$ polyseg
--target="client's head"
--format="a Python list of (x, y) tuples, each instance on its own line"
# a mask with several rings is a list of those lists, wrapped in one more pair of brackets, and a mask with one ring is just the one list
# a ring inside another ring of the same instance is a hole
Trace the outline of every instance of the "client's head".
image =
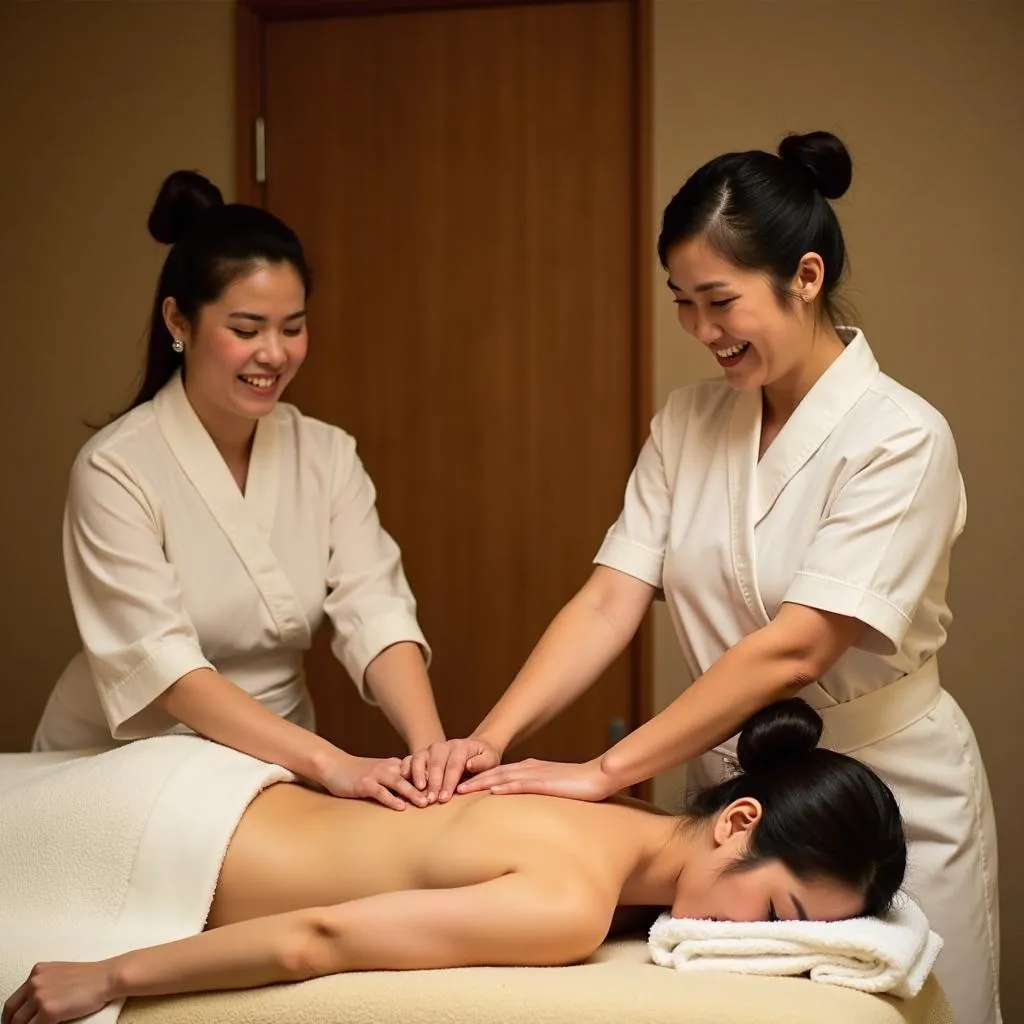
[(904, 880), (907, 852), (900, 810), (890, 789), (870, 768), (853, 758), (817, 746), (823, 726), (820, 716), (803, 700), (793, 699), (769, 705), (747, 720), (738, 741), (739, 774), (693, 796), (682, 823), (697, 841), (677, 884), (672, 916), (744, 921), (783, 919), (835, 920), (864, 915), (883, 916)]

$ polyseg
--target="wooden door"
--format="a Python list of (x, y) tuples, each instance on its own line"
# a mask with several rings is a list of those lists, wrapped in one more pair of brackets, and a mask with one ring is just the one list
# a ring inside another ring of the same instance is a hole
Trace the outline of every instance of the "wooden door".
[[(266, 132), (265, 205), (298, 230), (314, 270), (308, 361), (288, 394), (307, 414), (339, 424), (356, 437), (362, 459), (375, 482), (382, 522), (398, 541), (434, 658), (431, 673), (447, 734), (467, 735), (507, 686), (550, 620), (586, 578), (603, 535), (619, 512), (624, 486), (639, 447), (644, 364), (638, 335), (636, 61), (632, 3), (605, 2), (476, 7), (267, 21), (263, 26), (262, 83)], [(642, 698), (639, 651), (625, 654), (576, 706), (518, 750), (518, 754), (584, 760), (606, 748), (611, 729), (633, 726)], [(322, 733), (356, 753), (401, 752), (401, 743), (378, 711), (362, 704), (320, 635), (307, 663)]]

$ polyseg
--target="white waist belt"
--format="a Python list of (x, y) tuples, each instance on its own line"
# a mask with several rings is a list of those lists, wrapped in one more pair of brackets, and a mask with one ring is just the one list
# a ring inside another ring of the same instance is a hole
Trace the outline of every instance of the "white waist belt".
[[(821, 745), (848, 754), (881, 741), (909, 727), (933, 710), (942, 693), (938, 672), (937, 659), (933, 656), (917, 669), (898, 680), (846, 702), (816, 708), (824, 723)], [(715, 747), (713, 751), (721, 756), (732, 766), (736, 765), (735, 738)]]
[(936, 658), (932, 657), (916, 670), (896, 681), (846, 702), (818, 710), (824, 722), (823, 745), (842, 753), (850, 753), (879, 742), (911, 726), (930, 712), (941, 697), (941, 689)]

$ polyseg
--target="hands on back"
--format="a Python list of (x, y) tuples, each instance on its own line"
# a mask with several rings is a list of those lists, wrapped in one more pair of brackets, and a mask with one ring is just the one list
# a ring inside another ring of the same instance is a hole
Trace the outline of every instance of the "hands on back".
[(389, 808), (402, 811), (410, 804), (419, 808), (450, 800), (465, 773), (476, 774), (500, 765), (501, 753), (485, 740), (470, 737), (433, 743), (402, 758), (395, 757), (385, 758), (357, 757), (346, 754), (336, 760), (323, 774), (319, 781), (328, 792), (339, 797), (374, 800)]
[(420, 792), (426, 795), (428, 803), (443, 803), (450, 800), (465, 773), (475, 774), (495, 767), (500, 764), (502, 753), (487, 741), (476, 737), (469, 737), (435, 743), (424, 749), (413, 752), (402, 761), (402, 773)]

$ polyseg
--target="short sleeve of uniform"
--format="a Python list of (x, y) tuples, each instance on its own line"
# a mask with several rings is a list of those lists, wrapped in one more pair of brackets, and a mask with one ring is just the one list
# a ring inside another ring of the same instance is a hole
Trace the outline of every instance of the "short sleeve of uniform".
[(332, 650), (358, 687), (362, 699), (373, 704), (372, 696), (365, 685), (365, 671), (372, 660), (387, 647), (404, 640), (418, 644), (428, 665), (432, 654), (416, 618), (416, 604), (404, 572), (398, 543), (382, 528), (376, 507), (376, 490), (357, 453), (354, 439), (339, 430), (333, 432), (332, 506), (329, 530), (330, 547), (325, 612), (333, 627)]
[(681, 393), (676, 392), (652, 420), (650, 432), (627, 483), (622, 510), (617, 520), (607, 533), (595, 559), (595, 563), (613, 568), (659, 588), (662, 584), (663, 566), (668, 539), (672, 497), (666, 469), (666, 448), (675, 447), (672, 443), (682, 428)]
[(79, 455), (72, 471), (64, 521), (64, 558), (71, 603), (102, 708), (114, 739), (129, 740), (162, 732), (176, 723), (152, 702), (184, 674), (199, 668), (212, 668), (201, 650), (195, 629), (184, 610), (176, 572), (164, 555), (158, 524), (159, 517), (132, 470), (123, 460), (102, 451)]
[(872, 629), (857, 645), (887, 655), (898, 651), (935, 575), (948, 570), (949, 552), (965, 521), (966, 503), (953, 439), (946, 425), (905, 422), (877, 445), (872, 455), (843, 485), (832, 502), (783, 600), (857, 618)]

